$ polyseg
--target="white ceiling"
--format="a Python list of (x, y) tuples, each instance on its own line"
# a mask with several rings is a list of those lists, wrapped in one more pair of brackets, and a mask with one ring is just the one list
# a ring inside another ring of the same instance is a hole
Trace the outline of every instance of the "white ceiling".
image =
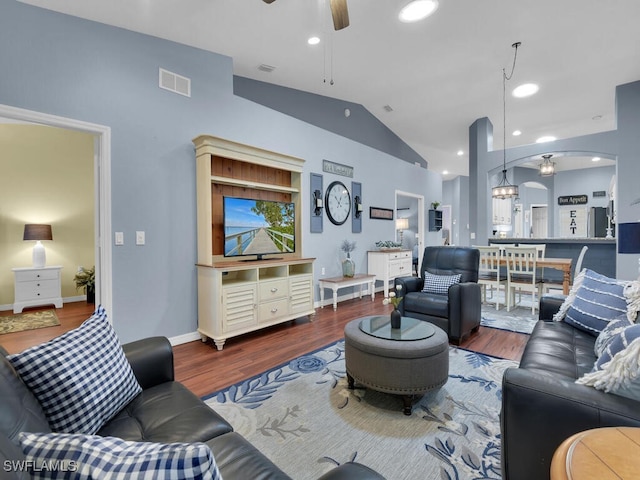
[[(30, 4), (167, 39), (230, 56), (237, 75), (361, 104), (429, 162), (430, 169), (451, 171), (444, 179), (467, 173), (468, 128), (474, 120), (487, 116), (494, 125), (494, 149), (503, 148), (502, 69), (511, 70), (515, 41), (522, 41), (513, 78), (508, 84), (509, 91), (520, 83), (533, 82), (540, 84), (540, 93), (526, 99), (507, 98), (507, 147), (532, 143), (542, 134), (565, 138), (615, 129), (615, 86), (640, 79), (640, 0), (440, 0), (440, 7), (430, 18), (412, 25), (399, 22), (396, 14), (409, 0), (348, 0), (351, 26), (338, 32), (333, 31), (328, 0), (278, 0), (270, 5), (257, 0), (22, 0)], [(311, 46), (305, 41), (313, 34), (322, 38), (320, 45)], [(257, 70), (262, 63), (276, 67), (272, 74)], [(509, 135), (515, 128), (524, 132), (518, 138)], [(392, 112), (385, 111), (386, 104), (393, 108)]]

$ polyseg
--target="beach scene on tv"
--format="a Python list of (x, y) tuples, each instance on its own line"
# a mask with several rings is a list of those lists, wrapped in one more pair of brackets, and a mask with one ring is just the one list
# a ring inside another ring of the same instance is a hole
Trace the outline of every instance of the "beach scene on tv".
[(290, 253), (295, 251), (295, 207), (293, 203), (248, 199), (229, 197), (224, 197), (224, 227), (225, 237), (224, 256), (262, 255), (278, 253)]

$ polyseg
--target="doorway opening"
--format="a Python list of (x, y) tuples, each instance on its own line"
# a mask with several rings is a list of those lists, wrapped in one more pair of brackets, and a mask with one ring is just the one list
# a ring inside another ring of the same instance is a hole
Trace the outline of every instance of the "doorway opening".
[(108, 312), (112, 313), (112, 264), (110, 243), (111, 233), (111, 203), (110, 150), (111, 142), (110, 137), (111, 131), (109, 127), (68, 118), (51, 115), (0, 104), (0, 117), (12, 120), (55, 127), (93, 134), (94, 142), (94, 151), (92, 160), (94, 164), (94, 224), (95, 266), (96, 270), (95, 283), (95, 298), (96, 304), (102, 304)]

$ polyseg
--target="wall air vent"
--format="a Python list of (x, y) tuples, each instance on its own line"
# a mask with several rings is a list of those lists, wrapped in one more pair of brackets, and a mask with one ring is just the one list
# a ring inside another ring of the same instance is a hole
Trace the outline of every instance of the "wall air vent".
[(161, 68), (159, 70), (159, 87), (184, 96), (191, 97), (191, 80), (188, 78)]
[(382, 108), (387, 112), (392, 112), (393, 110), (393, 109), (390, 105), (386, 105)]
[(268, 73), (270, 73), (274, 71), (276, 67), (265, 64), (262, 64), (258, 66), (258, 70)]

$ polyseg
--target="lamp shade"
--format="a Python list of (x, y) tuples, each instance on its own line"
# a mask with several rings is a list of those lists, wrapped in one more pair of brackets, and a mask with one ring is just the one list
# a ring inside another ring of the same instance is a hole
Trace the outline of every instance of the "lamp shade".
[(52, 230), (51, 225), (41, 224), (25, 224), (24, 229), (23, 240), (52, 240)]
[(408, 229), (409, 225), (409, 223), (408, 218), (400, 218), (396, 220), (396, 229), (399, 230), (404, 230)]
[(622, 223), (618, 224), (618, 253), (633, 254), (640, 253), (640, 222), (633, 222), (631, 223)]

